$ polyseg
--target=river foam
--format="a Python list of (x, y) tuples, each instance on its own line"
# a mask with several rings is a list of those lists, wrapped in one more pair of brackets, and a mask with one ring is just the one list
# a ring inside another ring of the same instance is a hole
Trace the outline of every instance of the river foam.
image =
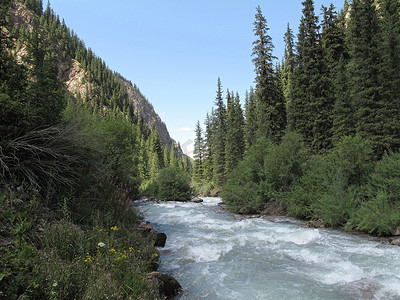
[(179, 299), (400, 299), (400, 247), (382, 245), (367, 237), (356, 236), (333, 230), (303, 228), (300, 223), (284, 218), (277, 218), (269, 220), (261, 218), (249, 219), (235, 219), (233, 214), (223, 210), (218, 206), (219, 198), (203, 198), (204, 202), (199, 204), (167, 202), (158, 203), (152, 202), (140, 203), (140, 209), (146, 220), (150, 222), (155, 229), (166, 233), (168, 237), (166, 246), (161, 252), (161, 271), (172, 273), (184, 287), (184, 292)]

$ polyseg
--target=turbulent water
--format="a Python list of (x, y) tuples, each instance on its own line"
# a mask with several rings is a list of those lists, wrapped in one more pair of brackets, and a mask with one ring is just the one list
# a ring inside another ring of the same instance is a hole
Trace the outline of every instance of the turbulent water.
[(400, 299), (400, 247), (381, 244), (368, 237), (350, 235), (336, 230), (303, 228), (301, 224), (286, 218), (235, 219), (235, 215), (223, 210), (218, 206), (219, 198), (203, 198), (204, 202), (199, 204), (170, 202), (166, 203), (144, 202), (139, 203), (141, 212), (156, 230), (166, 233), (168, 237), (166, 247), (161, 249), (161, 271), (172, 275), (182, 284), (184, 291), (179, 299), (369, 299)]

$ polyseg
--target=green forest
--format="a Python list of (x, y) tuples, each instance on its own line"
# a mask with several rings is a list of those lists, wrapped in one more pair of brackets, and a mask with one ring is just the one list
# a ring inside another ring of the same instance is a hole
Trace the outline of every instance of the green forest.
[(196, 126), (195, 155), (193, 175), (195, 186), (199, 193), (206, 195), (213, 189), (222, 190), (221, 196), (232, 211), (246, 214), (263, 212), (284, 214), (330, 226), (340, 226), (350, 230), (357, 230), (379, 235), (388, 235), (400, 225), (400, 56), (400, 4), (398, 0), (363, 0), (345, 1), (344, 7), (338, 11), (334, 6), (323, 7), (320, 15), (315, 10), (313, 0), (305, 0), (296, 41), (289, 24), (284, 36), (285, 48), (284, 56), (280, 62), (273, 55), (274, 44), (270, 36), (267, 22), (259, 6), (256, 12), (253, 30), (255, 38), (253, 45), (252, 59), (255, 72), (255, 87), (246, 92), (244, 108), (240, 103), (239, 95), (229, 90), (224, 91), (221, 81), (218, 77), (215, 101), (210, 114), (205, 117), (204, 130), (199, 121)]
[[(188, 157), (178, 154), (176, 145), (163, 145), (155, 127), (149, 128), (134, 110), (133, 103), (129, 101), (125, 79), (119, 74), (112, 71), (66, 25), (51, 8), (49, 3), (44, 10), (41, 0), (22, 1), (6, 0), (0, 3), (0, 236), (0, 299), (162, 299), (155, 282), (147, 274), (158, 269), (160, 253), (155, 249), (153, 237), (142, 230), (139, 225), (142, 221), (132, 207), (132, 202), (144, 195), (187, 200), (191, 197), (190, 178), (191, 163)], [(76, 62), (85, 75), (81, 82), (86, 88), (83, 94), (68, 92), (64, 79), (60, 77), (60, 65)], [(179, 189), (163, 188), (178, 177)], [(140, 94), (136, 86), (131, 87)]]

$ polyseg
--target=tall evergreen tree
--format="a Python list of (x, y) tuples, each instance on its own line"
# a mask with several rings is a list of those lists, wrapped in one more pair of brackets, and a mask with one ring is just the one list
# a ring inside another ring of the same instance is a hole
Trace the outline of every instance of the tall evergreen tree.
[(243, 127), (244, 127), (244, 123), (243, 112), (240, 103), (240, 99), (238, 93), (234, 96), (232, 92), (231, 96), (227, 97), (228, 104), (227, 107), (227, 122), (226, 149), (226, 173), (228, 177), (233, 170), (234, 170), (238, 163), (242, 160), (245, 147)]
[(256, 134), (254, 134), (258, 131), (257, 112), (257, 102), (254, 90), (251, 86), (249, 92), (246, 91), (245, 106), (245, 126), (244, 130), (246, 143), (246, 147), (248, 148), (255, 144), (256, 140)]
[(381, 115), (385, 116), (385, 122), (382, 129), (383, 138), (382, 143), (385, 149), (400, 150), (400, 61), (400, 2), (396, 0), (383, 0), (379, 2), (381, 5), (380, 12), (382, 31), (382, 41), (380, 44), (380, 52), (383, 56), (382, 71), (380, 75), (382, 84), (383, 92), (382, 98), (383, 102)]
[(196, 137), (194, 143), (194, 160), (193, 173), (193, 177), (194, 181), (199, 182), (201, 182), (204, 178), (204, 146), (203, 131), (200, 125), (200, 124), (199, 120), (196, 125), (195, 131)]
[(252, 53), (256, 76), (256, 94), (258, 102), (258, 137), (269, 137), (278, 142), (286, 125), (286, 112), (285, 105), (279, 95), (275, 81), (276, 80), (276, 76), (274, 72), (273, 61), (274, 57), (272, 53), (273, 48), (272, 39), (268, 34), (269, 29), (265, 18), (262, 14), (260, 6), (258, 6), (253, 29), (256, 39), (253, 43), (253, 53)]
[[(322, 6), (323, 15), (321, 40), (323, 55), (322, 53), (324, 64), (323, 75), (325, 91), (323, 95), (327, 107), (326, 116), (327, 117), (326, 124), (332, 130), (327, 132), (324, 138), (327, 139), (324, 146), (326, 147), (330, 145), (329, 139), (333, 136), (333, 140), (339, 141), (341, 137), (344, 133), (343, 130), (352, 130), (348, 123), (349, 113), (346, 108), (349, 104), (349, 98), (347, 94), (347, 79), (344, 72), (344, 66), (348, 60), (348, 53), (346, 45), (344, 26), (340, 21), (332, 3), (329, 8)], [(338, 119), (332, 111), (336, 111), (340, 116)]]
[(213, 157), (213, 168), (214, 174), (213, 178), (216, 185), (221, 187), (225, 181), (225, 147), (227, 126), (226, 121), (226, 108), (224, 102), (223, 103), (222, 88), (220, 78), (218, 78), (217, 85), (217, 93), (215, 103), (214, 119), (215, 117), (214, 129), (212, 137)]
[(204, 177), (207, 182), (212, 182), (213, 178), (213, 148), (212, 144), (213, 138), (213, 119), (214, 111), (213, 113), (212, 111), (211, 116), (207, 113), (204, 124), (205, 124), (205, 128), (204, 149), (204, 155), (203, 159), (204, 163)]
[(155, 174), (159, 172), (157, 171), (163, 168), (164, 168), (164, 158), (162, 142), (161, 141), (157, 129), (153, 126), (150, 137), (150, 150), (153, 155), (152, 160), (153, 166), (156, 171), (152, 173)]
[(386, 121), (386, 116), (382, 114), (384, 110), (383, 93), (382, 84), (380, 84), (380, 75), (382, 64), (382, 57), (379, 46), (381, 42), (380, 37), (379, 19), (376, 10), (376, 5), (374, 0), (355, 0), (352, 2), (351, 17), (349, 23), (349, 43), (351, 58), (350, 62), (348, 66), (349, 76), (351, 80), (350, 89), (350, 94), (353, 102), (354, 108), (355, 129), (357, 134), (373, 141), (376, 154), (381, 155), (386, 147), (382, 134)]
[(329, 146), (330, 142), (330, 135), (332, 124), (330, 116), (333, 106), (333, 104), (326, 95), (329, 93), (327, 87), (328, 83), (327, 80), (326, 66), (323, 60), (323, 54), (319, 31), (318, 18), (315, 14), (313, 0), (305, 0), (303, 3), (303, 14), (299, 28), (297, 47), (296, 68), (294, 73), (292, 102), (288, 108), (289, 110), (290, 129), (299, 131), (303, 136), (306, 142), (317, 152)]
[(282, 87), (286, 105), (286, 107), (291, 104), (292, 90), (292, 78), (295, 66), (294, 42), (294, 37), (293, 32), (290, 27), (288, 22), (287, 26), (287, 30), (284, 36), (285, 47), (282, 68)]

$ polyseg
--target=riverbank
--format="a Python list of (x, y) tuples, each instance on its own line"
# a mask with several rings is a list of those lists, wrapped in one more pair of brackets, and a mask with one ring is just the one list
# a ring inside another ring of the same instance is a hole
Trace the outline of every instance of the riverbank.
[[(308, 221), (296, 218), (295, 218), (287, 213), (287, 208), (283, 207), (276, 203), (270, 203), (264, 210), (257, 214), (235, 214), (235, 217), (239, 219), (244, 218), (242, 219), (264, 218), (270, 220), (272, 220), (268, 217), (284, 217), (293, 218), (302, 224), (305, 228), (328, 228), (333, 229), (340, 230), (349, 234), (358, 235), (367, 235), (375, 238), (377, 242), (384, 243), (397, 246), (400, 246), (400, 226), (394, 230), (392, 235), (381, 237), (365, 232), (361, 231), (357, 231), (350, 229), (345, 226), (340, 227), (338, 226), (330, 226), (324, 223), (323, 219), (311, 220)], [(229, 206), (221, 200), (218, 204), (223, 210), (229, 210)]]

